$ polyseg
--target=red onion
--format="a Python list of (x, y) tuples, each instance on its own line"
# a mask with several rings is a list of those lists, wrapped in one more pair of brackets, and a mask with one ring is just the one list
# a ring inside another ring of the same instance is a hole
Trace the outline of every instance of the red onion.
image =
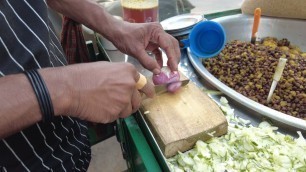
[(166, 68), (165, 70), (164, 67), (161, 73), (157, 75), (153, 75), (153, 77), (152, 79), (154, 84), (157, 85), (169, 83), (168, 87), (167, 85), (167, 90), (170, 92), (174, 93), (175, 92), (180, 88), (181, 84), (181, 82), (176, 82), (180, 80), (180, 77), (179, 72), (176, 71), (170, 72), (170, 70)]
[(181, 86), (181, 82), (172, 82), (174, 83), (170, 83), (167, 87), (168, 92), (174, 93), (178, 90), (179, 90)]
[(157, 75), (153, 75), (153, 78), (152, 79), (154, 84), (157, 85), (163, 84), (168, 82), (169, 79), (167, 75), (163, 72), (161, 72), (161, 73)]
[(176, 71), (172, 71), (174, 72), (170, 72), (169, 77), (167, 78), (169, 78), (167, 83), (170, 83), (174, 82), (179, 81), (180, 77), (179, 73)]

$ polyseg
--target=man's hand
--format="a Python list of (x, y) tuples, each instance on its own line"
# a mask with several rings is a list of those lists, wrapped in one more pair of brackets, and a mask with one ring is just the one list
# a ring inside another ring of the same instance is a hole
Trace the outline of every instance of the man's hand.
[[(49, 7), (83, 24), (101, 34), (109, 40), (121, 51), (138, 59), (143, 66), (151, 71), (155, 74), (159, 74), (162, 63), (162, 55), (159, 48), (165, 51), (168, 58), (167, 64), (172, 71), (177, 71), (178, 63), (180, 59), (180, 51), (178, 41), (173, 37), (165, 32), (159, 23), (131, 23), (119, 21), (109, 14), (104, 8), (97, 4), (97, 2), (89, 0), (47, 0)], [(156, 60), (149, 56), (146, 51), (152, 52), (155, 56)]]
[[(178, 64), (181, 56), (178, 41), (173, 37), (165, 32), (159, 23), (135, 23), (121, 22), (117, 22), (115, 26), (113, 37), (110, 37), (111, 40), (117, 48), (121, 51), (138, 59), (143, 66), (155, 74), (159, 74), (161, 68), (163, 64), (162, 55), (160, 48), (165, 51), (168, 58), (167, 64), (172, 71), (177, 71)], [(155, 55), (156, 61), (146, 53), (151, 52)]]
[[(92, 63), (68, 66), (63, 69), (69, 78), (67, 82), (69, 88), (66, 93), (68, 93), (69, 101), (68, 105), (64, 111), (64, 115), (75, 115), (75, 117), (94, 122), (103, 123), (111, 122), (117, 119), (126, 117), (134, 112), (140, 107), (141, 97), (139, 90), (136, 89), (136, 84), (139, 78), (139, 74), (133, 65), (126, 63), (95, 62), (97, 63)], [(154, 94), (153, 86), (149, 86), (146, 90), (141, 91), (151, 98)], [(54, 84), (46, 82), (47, 86), (52, 88)], [(51, 74), (44, 70), (42, 74), (46, 73), (46, 75)]]
[[(54, 110), (55, 116), (62, 115), (72, 116), (94, 122), (101, 123), (106, 123), (111, 122), (117, 119), (126, 117), (136, 111), (140, 107), (141, 97), (139, 91), (143, 92), (147, 97), (154, 97), (153, 85), (148, 82), (144, 90), (136, 90), (136, 84), (140, 77), (134, 66), (128, 63), (94, 62), (96, 63), (90, 63), (51, 68), (40, 69), (39, 72), (44, 80), (50, 94)], [(24, 74), (14, 74), (0, 77), (0, 90), (5, 90), (0, 92), (1, 101), (0, 106), (0, 116), (2, 120), (0, 120), (0, 138), (4, 138), (9, 135), (21, 130), (41, 120), (42, 116), (37, 100), (30, 82)]]

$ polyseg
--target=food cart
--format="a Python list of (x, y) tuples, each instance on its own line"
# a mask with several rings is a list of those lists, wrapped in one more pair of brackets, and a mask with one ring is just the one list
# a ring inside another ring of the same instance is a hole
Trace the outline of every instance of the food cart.
[[(264, 120), (268, 120), (280, 128), (277, 131), (297, 137), (296, 131), (300, 131), (305, 134), (306, 128), (306, 122), (303, 120), (278, 114), (272, 109), (263, 107), (257, 103), (241, 95), (217, 81), (211, 74), (204, 69), (200, 60), (188, 49), (181, 50), (182, 55), (179, 70), (199, 87), (205, 90), (220, 90), (224, 93), (221, 95), (210, 95), (212, 99), (218, 103), (221, 96), (225, 96), (229, 101), (229, 103), (235, 110), (235, 114), (246, 120), (251, 121), (252, 125), (257, 125)], [(127, 162), (128, 169), (131, 171), (168, 171), (170, 170), (166, 159), (161, 150), (152, 131), (140, 111), (125, 119), (116, 120), (115, 130), (117, 138), (121, 145), (123, 155)], [(214, 20), (222, 24), (227, 32), (227, 39), (238, 39), (245, 40), (250, 38), (253, 16), (242, 15), (240, 8), (203, 15), (207, 20)], [(297, 20), (292, 20), (269, 18), (263, 18), (262, 23), (262, 27), (264, 31), (260, 36), (270, 36), (281, 37), (284, 33), (288, 39), (294, 39), (296, 45), (305, 46), (305, 41), (297, 39), (295, 34), (291, 35), (292, 31), (299, 32), (299, 28), (306, 28), (304, 22)], [(107, 60), (113, 62), (118, 62), (125, 61), (135, 65), (139, 72), (145, 74), (149, 72), (142, 68), (137, 61), (132, 58), (125, 55), (118, 51), (108, 50), (104, 49), (99, 35), (96, 35), (97, 46), (99, 50), (100, 60)], [(161, 20), (180, 14), (190, 12), (188, 8), (184, 9), (180, 8), (178, 10), (174, 8), (175, 12), (162, 13), (164, 4), (166, 9), (169, 3), (160, 3), (160, 16)], [(118, 5), (110, 5), (108, 9), (114, 15), (121, 15), (118, 12)], [(282, 28), (269, 30), (279, 24)], [(306, 47), (300, 47), (305, 50)], [(242, 37), (242, 33), (246, 33)], [(287, 27), (289, 24), (291, 27)]]

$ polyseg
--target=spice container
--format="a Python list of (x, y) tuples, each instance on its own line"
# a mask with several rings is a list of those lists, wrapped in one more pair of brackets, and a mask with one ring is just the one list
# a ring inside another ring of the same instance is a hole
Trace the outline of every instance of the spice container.
[(158, 0), (121, 0), (121, 2), (123, 17), (124, 20), (133, 23), (140, 23), (157, 22), (158, 20)]

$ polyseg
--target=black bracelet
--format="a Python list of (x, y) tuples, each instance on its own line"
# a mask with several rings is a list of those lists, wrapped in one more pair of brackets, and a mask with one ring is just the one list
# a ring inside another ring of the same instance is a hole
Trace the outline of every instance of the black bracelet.
[(36, 69), (32, 69), (34, 70), (26, 71), (24, 72), (25, 74), (29, 80), (32, 86), (38, 101), (39, 106), (42, 114), (42, 120), (45, 122), (50, 122), (52, 119), (54, 115), (54, 111), (50, 95), (48, 90), (43, 79), (40, 75)]

